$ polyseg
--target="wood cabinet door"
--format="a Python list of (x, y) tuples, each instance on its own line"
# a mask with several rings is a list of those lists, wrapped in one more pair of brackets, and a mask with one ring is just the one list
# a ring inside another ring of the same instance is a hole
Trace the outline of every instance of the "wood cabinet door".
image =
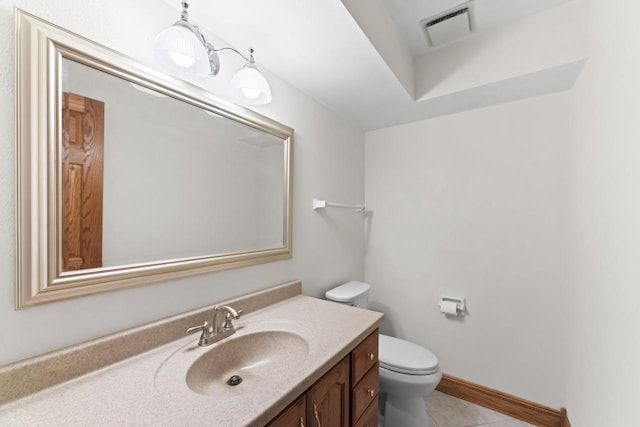
[(307, 405), (308, 425), (312, 427), (345, 427), (349, 426), (350, 366), (350, 356), (347, 356), (312, 386), (307, 393)]
[(62, 184), (62, 271), (102, 267), (103, 179), (104, 131), (104, 103), (102, 102), (70, 93), (63, 93), (62, 122), (62, 135), (63, 143), (61, 148)]
[(267, 427), (305, 427), (307, 424), (307, 404), (306, 395), (304, 394), (295, 401), (268, 424)]

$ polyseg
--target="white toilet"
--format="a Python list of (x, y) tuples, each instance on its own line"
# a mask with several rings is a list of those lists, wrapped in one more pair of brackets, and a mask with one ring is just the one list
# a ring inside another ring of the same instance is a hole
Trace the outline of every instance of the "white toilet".
[[(428, 427), (428, 422), (424, 397), (433, 391), (442, 377), (437, 358), (434, 354), (419, 345), (404, 340), (380, 334), (379, 339), (380, 410), (383, 414), (384, 426), (391, 427)], [(364, 282), (351, 281), (326, 292), (325, 296), (327, 300), (362, 308), (368, 308), (368, 297), (370, 286)]]

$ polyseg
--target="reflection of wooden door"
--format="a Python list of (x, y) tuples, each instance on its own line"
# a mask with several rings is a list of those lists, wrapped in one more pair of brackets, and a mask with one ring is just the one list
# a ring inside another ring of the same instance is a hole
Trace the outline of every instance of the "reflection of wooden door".
[(103, 177), (104, 133), (104, 103), (95, 100), (70, 93), (64, 93), (62, 113), (63, 130), (62, 165), (62, 263), (63, 271), (102, 267)]

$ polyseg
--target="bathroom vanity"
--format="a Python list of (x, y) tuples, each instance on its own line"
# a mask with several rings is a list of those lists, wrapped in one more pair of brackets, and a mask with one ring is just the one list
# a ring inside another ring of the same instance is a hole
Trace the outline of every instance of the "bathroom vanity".
[(314, 425), (372, 427), (377, 427), (378, 392), (379, 388), (378, 375), (378, 329), (375, 330), (348, 355), (319, 380), (278, 416), (267, 425), (271, 427), (278, 427)]
[[(307, 426), (377, 426), (378, 362), (378, 330), (383, 314), (341, 305), (301, 295), (301, 283), (293, 282), (223, 303), (245, 312), (234, 322), (237, 333), (209, 346), (199, 347), (197, 335), (183, 336), (186, 329), (203, 323), (212, 316), (212, 308), (208, 307), (87, 343), (0, 368), (0, 419), (11, 425), (62, 425), (72, 423), (87, 425), (134, 425)], [(244, 380), (238, 385), (228, 385), (227, 381), (236, 374)]]

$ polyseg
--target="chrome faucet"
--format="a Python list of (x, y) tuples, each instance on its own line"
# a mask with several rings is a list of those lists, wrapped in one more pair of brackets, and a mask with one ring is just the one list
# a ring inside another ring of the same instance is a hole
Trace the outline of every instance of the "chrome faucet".
[(186, 334), (189, 334), (202, 331), (198, 344), (200, 346), (207, 346), (219, 341), (235, 333), (235, 329), (232, 322), (233, 319), (238, 320), (243, 310), (236, 310), (229, 306), (220, 306), (216, 305), (213, 309), (214, 310), (213, 321), (211, 327), (206, 320), (203, 325), (193, 327), (186, 329)]
[[(232, 319), (236, 320), (240, 318), (240, 314), (242, 313), (242, 310), (238, 311), (229, 306), (219, 306), (215, 305), (214, 308), (213, 324), (212, 325), (213, 329), (213, 333), (223, 333), (230, 330), (232, 331), (229, 335), (235, 332), (235, 328), (234, 328), (232, 323)], [(224, 324), (223, 321), (223, 312), (227, 312), (224, 316)]]

